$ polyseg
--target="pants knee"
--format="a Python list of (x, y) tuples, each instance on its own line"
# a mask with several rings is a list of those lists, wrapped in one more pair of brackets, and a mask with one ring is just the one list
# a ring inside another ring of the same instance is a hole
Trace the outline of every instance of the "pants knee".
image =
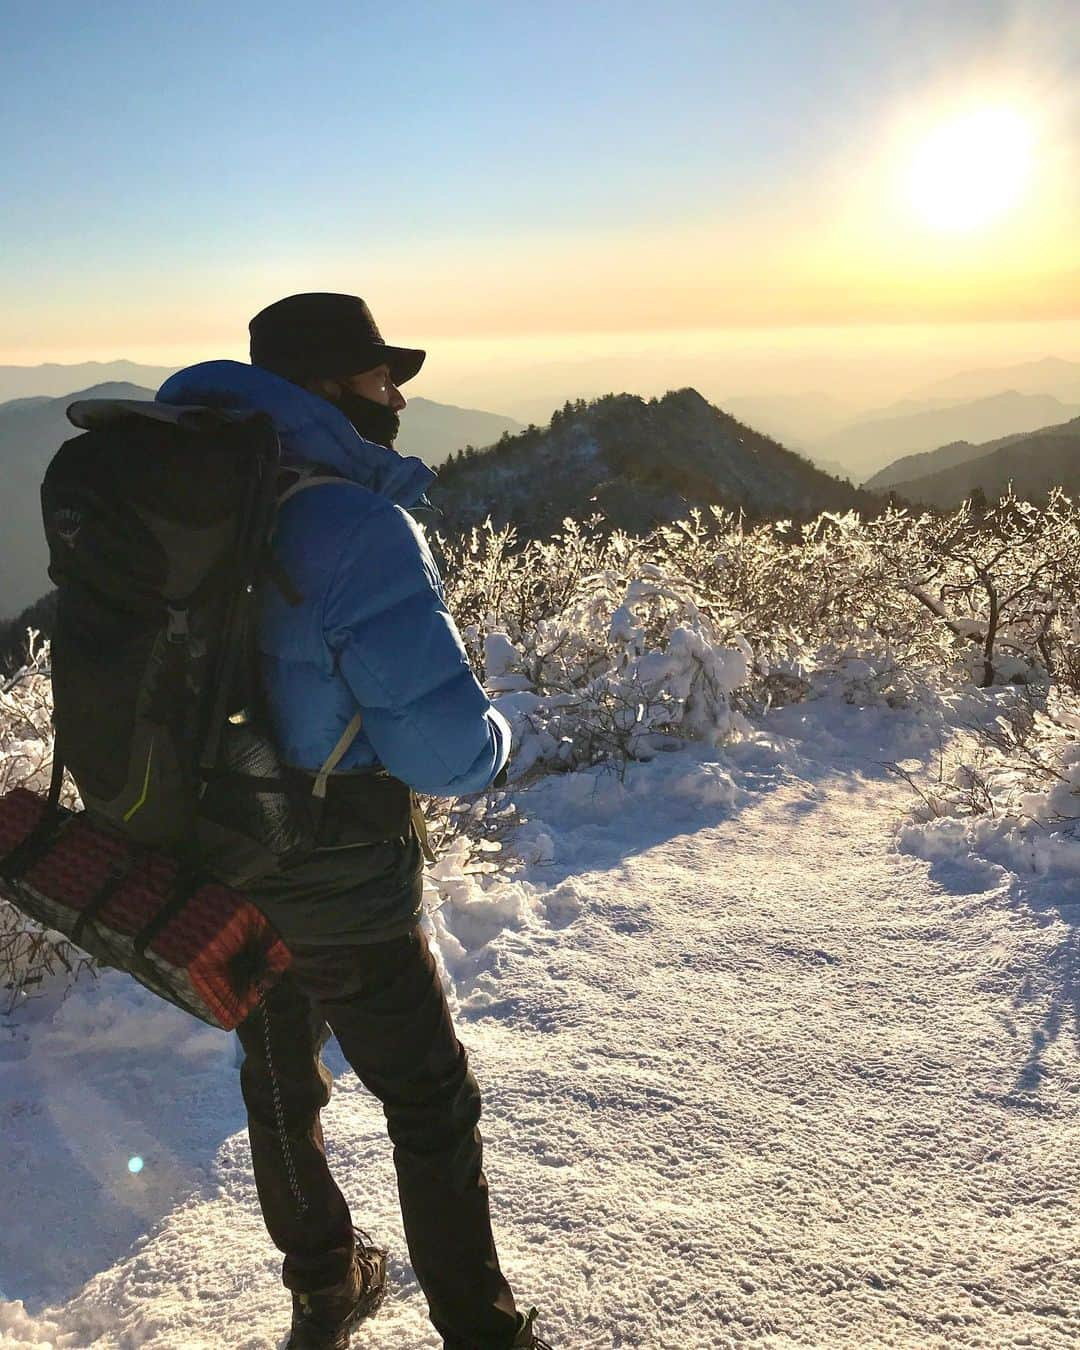
[(481, 1097), (478, 1083), (468, 1066), (463, 1054), (461, 1070), (451, 1078), (420, 1094), (414, 1100), (386, 1106), (388, 1131), (395, 1146), (417, 1157), (444, 1156), (462, 1151), (471, 1152), (478, 1141), (478, 1125), (481, 1113)]
[[(275, 1078), (287, 1129), (290, 1134), (306, 1127), (329, 1102), (332, 1088), (332, 1075), (317, 1057), (312, 1057), (307, 1072), (284, 1071), (275, 1064)], [(240, 1073), (241, 1092), (249, 1117), (270, 1130), (277, 1130), (277, 1113), (273, 1080), (265, 1058), (248, 1054), (241, 1066)]]

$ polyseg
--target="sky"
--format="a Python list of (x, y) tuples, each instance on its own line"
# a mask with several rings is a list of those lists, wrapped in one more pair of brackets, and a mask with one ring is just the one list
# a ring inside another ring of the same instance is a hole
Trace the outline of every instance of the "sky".
[(797, 351), (804, 362), (866, 355), (866, 333), (894, 332), (899, 352), (938, 346), (967, 365), (987, 357), (1080, 356), (1080, 21), (1058, 0), (932, 4), (856, 0), (670, 3), (416, 4), (148, 3), (0, 0), (0, 123), (5, 127), (0, 192), (0, 365), (124, 358), (164, 365), (246, 353), (246, 320), (274, 298), (305, 289), (363, 294), (389, 340), (429, 348), (429, 362), (414, 388), (440, 398), (464, 387), (483, 395), (485, 365), (499, 394), (525, 396), (612, 351), (645, 353), (636, 380), (654, 363), (657, 381), (714, 353), (750, 350)]

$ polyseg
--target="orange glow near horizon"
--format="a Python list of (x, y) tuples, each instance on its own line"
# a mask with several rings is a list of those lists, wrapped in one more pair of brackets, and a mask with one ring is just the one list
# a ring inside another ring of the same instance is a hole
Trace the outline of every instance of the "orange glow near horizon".
[[(637, 341), (641, 334), (679, 334), (678, 347), (695, 346), (687, 334), (776, 332), (820, 330), (870, 327), (1062, 322), (1080, 319), (1080, 258), (1076, 244), (1080, 196), (1067, 115), (1031, 91), (1018, 90), (994, 104), (975, 92), (965, 101), (922, 94), (888, 121), (854, 131), (811, 183), (792, 183), (685, 218), (566, 229), (467, 230), (349, 251), (296, 243), (259, 253), (246, 246), (163, 271), (157, 258), (130, 266), (122, 288), (108, 275), (91, 269), (62, 290), (15, 296), (0, 314), (0, 364), (129, 359), (169, 366), (219, 356), (246, 359), (248, 317), (276, 298), (301, 290), (347, 290), (367, 297), (385, 333), (405, 345), (516, 344), (567, 354), (605, 334)], [(995, 87), (983, 76), (977, 88)]]

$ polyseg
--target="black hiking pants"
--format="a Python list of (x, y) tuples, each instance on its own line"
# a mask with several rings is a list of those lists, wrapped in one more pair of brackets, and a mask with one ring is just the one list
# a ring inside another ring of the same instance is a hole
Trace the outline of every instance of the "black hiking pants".
[[(340, 1282), (349, 1270), (354, 1240), (349, 1209), (328, 1168), (319, 1113), (329, 1100), (332, 1079), (319, 1054), (332, 1029), (348, 1062), (366, 1087), (382, 1102), (392, 1143), (405, 1231), (412, 1265), (429, 1304), (431, 1320), (449, 1350), (505, 1350), (520, 1325), (512, 1294), (500, 1270), (490, 1224), (487, 1183), (482, 1168), (479, 1089), (454, 1031), (439, 977), (423, 933), (416, 927), (407, 935), (382, 942), (327, 946), (292, 946), (294, 963), (267, 996), (270, 1053), (287, 1130), (291, 1167), (278, 1135), (273, 1083), (267, 1062), (264, 1012), (258, 1009), (237, 1030), (246, 1054), (241, 1073), (256, 1187), (270, 1237), (284, 1254), (283, 1283), (294, 1292), (310, 1292)], [(306, 1213), (299, 1212), (296, 1187), (307, 1201)]]

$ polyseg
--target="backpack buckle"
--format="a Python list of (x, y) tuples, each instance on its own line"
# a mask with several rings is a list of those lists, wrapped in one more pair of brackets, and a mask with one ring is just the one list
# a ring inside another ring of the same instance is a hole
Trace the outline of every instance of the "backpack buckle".
[(167, 611), (168, 615), (166, 634), (166, 640), (171, 643), (187, 643), (189, 639), (188, 612), (186, 607), (175, 608), (170, 606)]

